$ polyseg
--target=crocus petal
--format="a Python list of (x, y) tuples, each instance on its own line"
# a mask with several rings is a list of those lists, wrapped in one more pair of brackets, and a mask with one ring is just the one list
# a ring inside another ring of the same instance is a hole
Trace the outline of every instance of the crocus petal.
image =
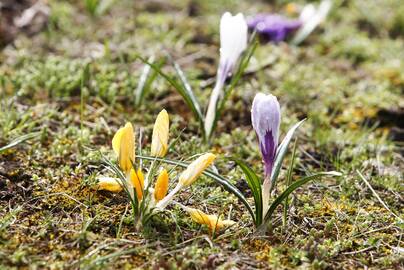
[[(222, 69), (226, 70), (230, 73), (232, 68), (237, 61), (241, 54), (247, 47), (247, 40), (248, 28), (243, 14), (239, 13), (233, 17), (230, 12), (225, 12), (222, 16), (220, 23), (220, 46), (221, 44), (220, 53), (220, 64), (223, 65)], [(228, 65), (229, 67), (225, 69), (224, 65)], [(229, 74), (223, 74), (226, 76)]]
[(124, 127), (121, 127), (115, 134), (112, 140), (112, 146), (113, 150), (115, 153), (117, 157), (119, 157), (119, 153), (121, 141), (122, 135), (124, 131)]
[(200, 210), (193, 208), (188, 207), (184, 207), (185, 211), (189, 214), (192, 220), (202, 225), (207, 225), (211, 233), (215, 231), (219, 230), (225, 227), (230, 226), (235, 224), (235, 222), (231, 220), (223, 220), (219, 217), (216, 215), (208, 215), (203, 212)]
[(158, 177), (156, 182), (154, 191), (154, 195), (156, 202), (160, 201), (161, 200), (166, 196), (168, 189), (169, 178), (168, 173), (166, 169), (162, 169)]
[(305, 23), (311, 18), (315, 15), (316, 11), (316, 9), (314, 5), (312, 4), (309, 4), (305, 5), (300, 14), (299, 19), (304, 23)]
[(301, 26), (302, 22), (298, 20), (289, 19), (283, 16), (276, 14), (259, 14), (252, 17), (248, 18), (248, 28), (255, 30), (260, 34), (270, 41), (277, 42), (283, 41), (287, 38), (289, 34), (293, 32)]
[(133, 168), (130, 171), (130, 180), (133, 187), (135, 188), (138, 200), (139, 201), (141, 200), (143, 196), (144, 182), (143, 174), (142, 174), (140, 170), (140, 176), (142, 177), (139, 177), (139, 169), (137, 173)]
[(97, 178), (98, 181), (96, 186), (94, 187), (98, 190), (105, 190), (117, 193), (118, 192), (122, 191), (122, 187), (118, 179), (110, 177), (109, 177), (102, 176)]
[(169, 117), (167, 111), (163, 109), (158, 115), (156, 119), (153, 131), (151, 149), (151, 155), (154, 156), (159, 157), (163, 157), (166, 155), (168, 148), (169, 126)]
[(144, 187), (144, 175), (141, 169), (142, 168), (138, 168), (137, 173), (137, 177), (138, 175), (139, 181), (142, 183), (142, 187)]
[(185, 187), (189, 186), (201, 175), (204, 170), (212, 164), (216, 157), (215, 155), (210, 153), (206, 153), (198, 158), (190, 164), (188, 166), (186, 170), (180, 175), (179, 180), (179, 185), (181, 185), (181, 187)]
[(134, 133), (133, 129), (132, 124), (128, 122), (125, 126), (117, 131), (112, 141), (113, 149), (118, 156), (119, 164), (122, 170), (127, 173), (131, 170), (132, 166), (132, 161), (133, 163), (135, 157), (134, 152), (135, 145), (134, 138)]
[(279, 135), (280, 117), (281, 114), (279, 102), (278, 102), (276, 97), (270, 94), (266, 95), (262, 93), (258, 93), (255, 97), (253, 102), (251, 114), (252, 122), (253, 127), (257, 135), (265, 167), (265, 175), (267, 176), (271, 174), (278, 144)]

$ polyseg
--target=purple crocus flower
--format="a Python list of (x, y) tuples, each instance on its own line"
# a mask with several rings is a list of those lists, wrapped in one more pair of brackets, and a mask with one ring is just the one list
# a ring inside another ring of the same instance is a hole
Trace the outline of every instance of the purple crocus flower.
[(252, 125), (257, 135), (264, 163), (265, 177), (268, 180), (272, 172), (278, 145), (279, 134), (280, 118), (281, 115), (279, 102), (276, 97), (270, 94), (266, 95), (262, 93), (257, 93), (253, 101), (251, 113)]
[(283, 16), (276, 14), (259, 14), (253, 17), (252, 17), (247, 20), (248, 27), (253, 30), (255, 30), (269, 40), (277, 43), (286, 39), (288, 35), (296, 30), (302, 26), (302, 21), (298, 19), (289, 19)]

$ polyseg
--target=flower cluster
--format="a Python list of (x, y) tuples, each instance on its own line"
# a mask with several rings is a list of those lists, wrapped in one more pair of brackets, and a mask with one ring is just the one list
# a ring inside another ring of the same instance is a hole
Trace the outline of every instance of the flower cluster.
[[(164, 109), (158, 114), (153, 129), (150, 156), (136, 156), (135, 133), (132, 124), (128, 123), (117, 131), (112, 141), (112, 147), (116, 155), (118, 166), (108, 162), (110, 170), (116, 174), (118, 178), (102, 176), (98, 178), (98, 188), (114, 192), (125, 191), (130, 199), (135, 219), (135, 225), (147, 223), (152, 216), (166, 209), (169, 204), (173, 203), (189, 214), (195, 222), (206, 225), (212, 234), (217, 230), (235, 223), (230, 220), (223, 220), (220, 216), (206, 214), (200, 210), (186, 206), (174, 201), (178, 193), (193, 184), (203, 172), (239, 199), (251, 215), (255, 225), (260, 228), (268, 223), (277, 206), (285, 201), (285, 210), (289, 194), (306, 183), (320, 176), (339, 176), (338, 172), (325, 172), (309, 175), (291, 183), (295, 151), (293, 154), (286, 181), (286, 189), (270, 204), (272, 192), (278, 178), (289, 145), (295, 132), (303, 122), (304, 119), (290, 128), (280, 144), (279, 141), (279, 131), (281, 120), (281, 111), (277, 96), (258, 93), (253, 100), (251, 112), (252, 125), (257, 136), (264, 166), (264, 178), (260, 177), (241, 160), (233, 159), (243, 171), (254, 198), (254, 209), (239, 189), (222, 176), (207, 169), (217, 157), (211, 153), (203, 154), (189, 164), (178, 161), (169, 160), (165, 157), (169, 151), (169, 115)], [(215, 84), (210, 97), (205, 118), (198, 102), (178, 65), (174, 66), (184, 85), (182, 86), (165, 74), (157, 66), (143, 60), (175, 87), (197, 118), (201, 127), (205, 141), (209, 141), (227, 98), (240, 77), (254, 51), (256, 44), (247, 48), (248, 27), (255, 30), (276, 42), (284, 40), (289, 33), (299, 29), (295, 37), (298, 41), (304, 39), (318, 24), (324, 20), (331, 7), (331, 0), (323, 0), (317, 8), (310, 4), (303, 8), (298, 19), (290, 19), (274, 14), (261, 14), (246, 20), (241, 12), (234, 16), (227, 12), (223, 14), (220, 23), (220, 57)], [(187, 168), (177, 177), (175, 186), (170, 179), (170, 171), (161, 164), (169, 164)], [(136, 159), (146, 160), (151, 164), (146, 170), (141, 163), (135, 163)], [(229, 86), (224, 88), (226, 79), (234, 73), (236, 73)], [(246, 49), (248, 53), (241, 57)]]
[[(117, 178), (102, 176), (98, 177), (97, 189), (120, 193), (123, 189), (127, 193), (132, 205), (135, 216), (135, 226), (140, 219), (144, 225), (157, 211), (162, 211), (171, 203), (178, 192), (192, 185), (204, 171), (212, 164), (216, 157), (213, 153), (206, 153), (201, 155), (191, 163), (187, 167), (178, 177), (178, 181), (174, 188), (169, 192), (169, 174), (166, 168), (161, 167), (157, 175), (156, 180), (153, 187), (151, 179), (155, 172), (156, 162), (163, 161), (169, 149), (168, 143), (169, 133), (169, 116), (166, 110), (162, 110), (158, 115), (154, 124), (150, 154), (153, 161), (147, 172), (147, 177), (144, 176), (143, 170), (140, 166), (136, 168), (135, 137), (133, 126), (129, 122), (123, 127), (118, 130), (112, 140), (112, 147), (117, 159), (119, 171), (115, 171), (119, 177)], [(176, 203), (183, 209), (190, 214), (192, 219), (198, 223), (207, 225), (211, 232), (233, 223), (229, 221), (222, 221), (218, 216), (204, 214), (202, 211), (187, 207), (180, 204)], [(213, 220), (218, 220), (214, 224)]]

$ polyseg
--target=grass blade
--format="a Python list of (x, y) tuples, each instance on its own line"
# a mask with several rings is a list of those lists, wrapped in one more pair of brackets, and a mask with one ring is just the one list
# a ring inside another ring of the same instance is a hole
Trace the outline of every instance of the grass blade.
[(304, 119), (299, 122), (295, 124), (292, 128), (290, 128), (285, 137), (279, 146), (276, 155), (275, 159), (274, 166), (271, 176), (271, 182), (272, 180), (270, 191), (271, 192), (273, 188), (274, 188), (282, 166), (283, 161), (287, 152), (288, 147), (294, 134), (297, 129), (306, 119)]
[[(291, 163), (288, 170), (287, 181), (287, 182), (286, 186), (290, 186), (292, 179), (292, 174), (295, 160), (296, 156), (297, 140), (298, 139), (295, 139), (292, 156)], [(284, 210), (283, 223), (284, 229), (286, 229), (287, 221), (288, 208), (289, 206), (288, 199), (288, 195), (285, 199), (284, 204)]]
[[(227, 191), (235, 195), (245, 206), (253, 219), (253, 220), (255, 224), (255, 217), (253, 209), (251, 207), (242, 193), (232, 184), (226, 179), (220, 175), (210, 170), (205, 170), (202, 174), (209, 177), (219, 184)], [(178, 166), (185, 168), (188, 167), (189, 163), (178, 161), (168, 159), (164, 158), (159, 158), (141, 155), (136, 155), (136, 158), (138, 158), (151, 161), (156, 160), (165, 163)]]
[(144, 63), (148, 65), (167, 81), (170, 85), (174, 87), (176, 90), (183, 98), (188, 107), (190, 108), (194, 115), (197, 119), (202, 127), (203, 127), (204, 118), (201, 110), (200, 107), (199, 103), (191, 89), (180, 84), (173, 78), (166, 74), (161, 70), (161, 68), (154, 64), (149, 62), (145, 59), (139, 56), (136, 57), (141, 60)]
[(260, 179), (251, 168), (242, 161), (237, 159), (231, 158), (232, 161), (236, 162), (236, 163), (242, 170), (246, 178), (247, 183), (251, 190), (254, 198), (255, 204), (255, 213), (256, 211), (255, 218), (256, 226), (258, 226), (262, 223), (263, 207), (261, 181)]
[[(157, 77), (157, 71), (153, 69), (153, 71), (150, 66), (151, 65), (145, 64), (142, 73), (140, 77), (138, 86), (135, 91), (135, 104), (136, 106), (140, 106), (142, 102), (144, 97), (149, 91), (152, 84)], [(161, 60), (157, 62), (156, 66), (161, 69), (165, 62), (163, 58)], [(154, 57), (150, 57), (148, 62), (153, 63), (154, 61)]]
[(32, 132), (34, 133), (29, 133), (18, 137), (6, 145), (2, 147), (0, 147), (0, 153), (1, 153), (9, 149), (14, 147), (23, 142), (36, 137), (40, 135), (40, 132)]
[(341, 176), (342, 174), (338, 172), (332, 171), (328, 172), (322, 172), (307, 176), (297, 181), (296, 181), (292, 184), (274, 200), (266, 214), (264, 220), (263, 225), (266, 225), (269, 221), (271, 217), (278, 205), (280, 205), (284, 200), (286, 198), (294, 191), (308, 182), (317, 178), (324, 176)]

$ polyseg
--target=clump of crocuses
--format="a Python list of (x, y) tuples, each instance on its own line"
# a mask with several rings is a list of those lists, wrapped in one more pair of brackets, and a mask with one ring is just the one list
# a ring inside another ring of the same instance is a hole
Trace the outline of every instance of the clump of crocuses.
[[(170, 203), (175, 203), (191, 215), (192, 219), (197, 222), (207, 225), (210, 231), (221, 228), (226, 225), (233, 224), (229, 221), (223, 221), (217, 216), (217, 226), (212, 226), (215, 215), (207, 215), (198, 210), (184, 206), (174, 201), (175, 196), (182, 190), (192, 185), (207, 168), (212, 164), (216, 157), (213, 153), (206, 153), (201, 155), (188, 165), (184, 171), (179, 174), (175, 187), (170, 190), (170, 175), (168, 170), (164, 166), (165, 162), (164, 158), (169, 150), (168, 140), (169, 136), (169, 116), (166, 110), (162, 110), (157, 116), (153, 130), (150, 154), (147, 158), (143, 156), (136, 157), (135, 134), (132, 124), (128, 122), (123, 127), (118, 130), (112, 140), (112, 147), (115, 153), (117, 160), (116, 164), (106, 159), (104, 160), (109, 170), (117, 176), (111, 177), (102, 176), (98, 177), (97, 188), (100, 190), (107, 190), (113, 192), (119, 192), (124, 190), (127, 194), (132, 207), (135, 228), (139, 229), (150, 221), (151, 217), (159, 212), (164, 210)], [(145, 168), (145, 160), (149, 163), (148, 169)], [(137, 162), (141, 159), (143, 159), (143, 163)], [(172, 160), (170, 164), (177, 163)], [(178, 162), (179, 166), (183, 164)]]

